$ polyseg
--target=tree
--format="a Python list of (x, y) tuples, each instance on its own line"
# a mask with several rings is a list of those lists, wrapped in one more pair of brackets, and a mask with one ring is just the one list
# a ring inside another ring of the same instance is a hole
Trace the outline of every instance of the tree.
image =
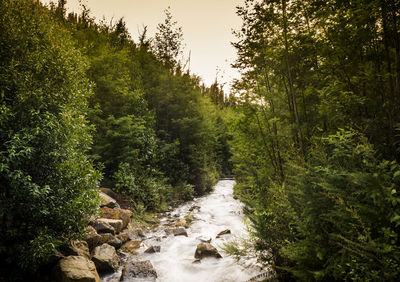
[(169, 7), (164, 11), (166, 17), (163, 23), (158, 24), (157, 29), (157, 33), (155, 34), (153, 50), (156, 55), (168, 68), (172, 68), (178, 65), (178, 57), (182, 52), (182, 44), (183, 34), (181, 26), (176, 28), (177, 22), (172, 20), (172, 15)]
[(40, 264), (46, 261), (56, 248), (68, 239), (76, 237), (87, 224), (88, 220), (98, 207), (98, 194), (96, 186), (100, 176), (88, 159), (87, 152), (91, 144), (90, 127), (85, 116), (87, 109), (87, 99), (92, 93), (86, 75), (87, 61), (75, 47), (70, 34), (55, 21), (49, 11), (34, 1), (29, 0), (15, 1), (1, 1), (0, 8), (0, 58), (1, 62), (0, 71), (0, 125), (0, 256), (6, 258), (1, 265), (1, 276), (6, 273), (13, 273), (16, 280), (29, 270), (33, 270)]

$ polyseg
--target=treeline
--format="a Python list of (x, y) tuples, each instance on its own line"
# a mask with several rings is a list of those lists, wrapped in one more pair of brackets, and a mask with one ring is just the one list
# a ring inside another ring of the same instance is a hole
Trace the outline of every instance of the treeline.
[(229, 174), (229, 151), (227, 142), (229, 138), (221, 109), (225, 107), (224, 96), (220, 86), (216, 84), (209, 88), (201, 84), (200, 78), (191, 74), (178, 59), (181, 53), (182, 32), (167, 9), (165, 22), (158, 25), (155, 38), (147, 38), (145, 28), (137, 43), (132, 40), (123, 19), (113, 23), (95, 22), (86, 6), (80, 14), (66, 14), (65, 1), (45, 7), (38, 1), (28, 0), (5, 0), (0, 2), (0, 205), (0, 276), (17, 280), (47, 261), (57, 248), (72, 238), (76, 238), (87, 225), (91, 216), (97, 213), (98, 201), (97, 186), (107, 186), (130, 197), (139, 210), (161, 211), (170, 202), (187, 200), (210, 191), (220, 175)]
[(234, 44), (239, 55), (235, 65), (244, 75), (236, 82), (235, 107), (238, 117), (232, 120), (234, 173), (237, 180), (236, 192), (246, 203), (246, 210), (255, 229), (256, 246), (261, 252), (265, 261), (274, 264), (279, 279), (309, 281), (398, 281), (400, 277), (400, 169), (399, 165), (400, 93), (400, 6), (398, 1), (385, 0), (351, 1), (290, 1), (248, 0), (236, 11), (243, 21), (242, 28), (236, 32), (237, 40)]

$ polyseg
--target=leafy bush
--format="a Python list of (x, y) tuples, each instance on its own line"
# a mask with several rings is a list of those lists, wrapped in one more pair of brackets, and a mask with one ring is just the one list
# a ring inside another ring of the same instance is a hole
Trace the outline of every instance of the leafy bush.
[[(34, 1), (27, 0), (17, 1), (7, 0), (0, 3), (0, 72), (0, 203), (0, 256), (7, 259), (1, 265), (1, 273), (15, 273), (14, 280), (28, 270), (33, 270), (47, 259), (62, 242), (77, 235), (85, 226), (89, 217), (95, 212), (98, 204), (98, 193), (95, 188), (100, 176), (88, 160), (86, 153), (91, 143), (90, 129), (84, 114), (87, 110), (86, 99), (91, 93), (88, 81), (85, 77), (86, 61), (76, 49), (68, 33), (53, 20), (49, 12)], [(13, 271), (17, 268), (23, 271)]]
[(400, 219), (400, 196), (398, 189), (400, 182), (400, 166), (396, 163), (378, 159), (372, 146), (364, 136), (352, 130), (348, 131), (342, 130), (336, 134), (315, 142), (308, 162), (293, 162), (288, 165), (288, 178), (282, 187), (274, 186), (259, 190), (258, 199), (253, 199), (255, 208), (251, 217), (257, 230), (257, 236), (263, 239), (258, 243), (261, 248), (272, 248), (275, 256), (275, 264), (282, 274), (287, 271), (299, 280), (352, 280), (375, 281), (379, 280), (394, 281), (400, 277), (399, 265), (400, 261), (399, 233)]

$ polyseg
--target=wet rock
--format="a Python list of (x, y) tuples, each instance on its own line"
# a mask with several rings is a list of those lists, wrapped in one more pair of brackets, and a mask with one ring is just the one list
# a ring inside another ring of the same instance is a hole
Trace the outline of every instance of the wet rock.
[(153, 253), (160, 252), (161, 248), (160, 246), (151, 246), (145, 250), (145, 253)]
[(209, 257), (222, 258), (218, 251), (215, 247), (208, 243), (200, 243), (197, 247), (194, 255), (196, 259), (201, 259), (205, 257)]
[(57, 264), (53, 270), (53, 281), (72, 282), (101, 282), (94, 263), (87, 258), (82, 256), (69, 256), (60, 260)]
[(102, 192), (100, 192), (101, 202), (102, 202), (100, 206), (102, 207), (115, 208), (120, 208), (119, 204), (117, 203), (115, 199), (114, 199), (108, 195)]
[(201, 263), (201, 260), (199, 259), (194, 259), (196, 260), (192, 261), (192, 264), (196, 264)]
[(95, 264), (98, 271), (101, 272), (110, 272), (115, 271), (118, 269), (120, 261), (115, 249), (115, 248), (105, 243), (105, 244), (102, 245), (95, 248), (93, 252), (92, 260)]
[(212, 240), (212, 238), (204, 237), (197, 237), (196, 240), (197, 238), (200, 242), (205, 243), (210, 243)]
[(110, 233), (114, 235), (115, 233), (115, 229), (107, 222), (102, 219), (99, 219), (94, 222), (93, 226), (97, 233)]
[(183, 228), (178, 228), (174, 229), (166, 229), (165, 231), (167, 235), (169, 235), (173, 234), (175, 236), (186, 236), (186, 237), (188, 236), (186, 230)]
[(141, 245), (141, 241), (129, 241), (126, 243), (122, 245), (121, 250), (126, 251), (132, 254), (136, 254), (137, 253), (137, 249), (139, 249)]
[(195, 205), (191, 207), (190, 206), (189, 211), (193, 211), (194, 209), (198, 209), (199, 211), (200, 207), (196, 205)]
[(187, 238), (187, 233), (185, 229), (186, 228), (179, 228), (175, 229), (173, 233), (174, 233), (174, 236), (186, 236)]
[(176, 236), (184, 236), (188, 237), (188, 235), (185, 229), (183, 228), (179, 228), (174, 230), (173, 231), (173, 235)]
[[(95, 221), (94, 227), (97, 231), (99, 233), (113, 233), (111, 234), (119, 233), (122, 229), (123, 224), (122, 220), (116, 219), (115, 219), (100, 218)], [(115, 233), (111, 232), (103, 232), (98, 230), (98, 227), (101, 231), (104, 226), (104, 229), (102, 230), (110, 230), (108, 226), (109, 225), (113, 227)], [(96, 228), (97, 224), (99, 226)]]
[(224, 230), (217, 234), (216, 238), (220, 238), (222, 236), (227, 234), (231, 234), (231, 231), (229, 229), (225, 229), (227, 230)]
[(153, 266), (149, 260), (143, 261), (135, 261), (131, 258), (124, 266), (122, 271), (122, 275), (120, 281), (129, 281), (136, 278), (144, 278), (151, 279), (151, 278), (155, 279), (157, 278), (157, 274)]
[(70, 256), (82, 256), (87, 258), (90, 259), (90, 253), (89, 249), (88, 244), (86, 241), (78, 240), (73, 240), (65, 251), (65, 255)]
[(113, 209), (106, 207), (102, 207), (102, 218), (122, 220), (122, 228), (120, 229), (125, 229), (128, 225), (130, 221), (131, 217), (131, 212), (130, 210), (120, 209)]

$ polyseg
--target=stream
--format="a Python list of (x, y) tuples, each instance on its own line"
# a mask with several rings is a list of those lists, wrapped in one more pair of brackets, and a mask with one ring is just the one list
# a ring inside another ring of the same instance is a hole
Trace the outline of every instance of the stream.
[[(233, 187), (235, 183), (233, 180), (220, 180), (215, 187), (213, 192), (207, 195), (186, 203), (167, 213), (165, 217), (161, 218), (160, 225), (152, 232), (148, 233), (143, 241), (136, 257), (141, 260), (150, 260), (159, 277), (155, 280), (135, 279), (129, 281), (189, 282), (194, 281), (199, 282), (208, 281), (233, 281), (244, 282), (261, 273), (260, 268), (255, 258), (244, 258), (238, 263), (234, 258), (224, 253), (222, 248), (226, 242), (247, 236), (247, 231), (243, 220), (242, 203), (233, 198)], [(223, 258), (204, 258), (198, 263), (193, 263), (195, 250), (201, 239), (211, 239), (211, 244), (216, 247)], [(166, 235), (165, 230), (169, 228), (172, 220), (178, 220), (191, 213), (195, 217), (190, 226), (186, 229), (188, 236), (182, 236)], [(149, 254), (143, 252), (150, 246), (161, 246), (161, 252)], [(102, 278), (103, 282), (115, 281), (121, 272)], [(225, 229), (229, 229), (231, 233), (216, 238), (217, 234)]]

